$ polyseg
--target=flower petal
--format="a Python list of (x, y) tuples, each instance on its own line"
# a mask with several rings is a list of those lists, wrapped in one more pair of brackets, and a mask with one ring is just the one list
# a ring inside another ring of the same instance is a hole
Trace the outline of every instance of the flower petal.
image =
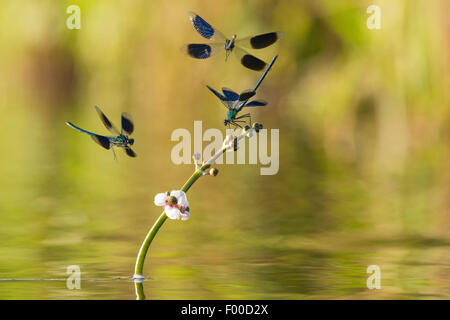
[(168, 218), (172, 219), (177, 220), (181, 219), (181, 213), (179, 209), (175, 207), (167, 206), (165, 206), (165, 212)]
[(175, 196), (177, 199), (183, 195), (181, 194), (183, 194), (185, 193), (181, 190), (173, 190), (170, 192), (170, 196)]
[(164, 193), (159, 193), (155, 196), (154, 201), (155, 205), (160, 206), (164, 206), (166, 204), (166, 200), (168, 199), (167, 195)]
[(181, 220), (184, 221), (188, 220), (190, 218), (190, 214), (189, 211), (185, 211), (185, 212), (181, 214)]

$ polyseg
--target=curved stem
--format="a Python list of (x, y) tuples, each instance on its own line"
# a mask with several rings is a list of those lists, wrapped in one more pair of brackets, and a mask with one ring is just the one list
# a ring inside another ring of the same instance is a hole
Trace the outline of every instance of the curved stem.
[(146, 254), (147, 254), (148, 249), (153, 239), (160, 228), (167, 218), (167, 217), (164, 211), (159, 217), (150, 230), (147, 235), (142, 244), (139, 252), (138, 255), (135, 267), (135, 273), (134, 278), (136, 279), (141, 277), (138, 276), (142, 276), (142, 272)]
[[(142, 279), (143, 267), (146, 255), (150, 245), (156, 234), (159, 230), (167, 218), (165, 212), (163, 212), (156, 221), (148, 233), (141, 246), (137, 259), (135, 267), (135, 272), (134, 279)], [(181, 189), (182, 191), (187, 192), (191, 186), (195, 183), (195, 181), (203, 175), (203, 171), (207, 169), (211, 165), (204, 165), (199, 169), (195, 171), (192, 175), (186, 182)]]
[[(141, 246), (140, 250), (138, 254), (136, 263), (135, 268), (135, 273), (133, 279), (137, 282), (142, 282), (145, 278), (143, 275), (143, 269), (145, 258), (151, 243), (159, 230), (167, 218), (167, 217), (164, 211), (156, 221), (148, 233)], [(203, 163), (203, 165), (195, 171), (182, 187), (181, 190), (187, 192), (190, 188), (200, 177), (204, 175), (204, 172), (210, 168), (212, 164), (214, 164), (216, 160), (232, 147), (231, 145), (224, 145), (216, 154), (207, 161)], [(238, 141), (244, 138), (247, 132), (245, 132), (239, 136), (235, 138)], [(254, 130), (253, 128), (249, 130)]]

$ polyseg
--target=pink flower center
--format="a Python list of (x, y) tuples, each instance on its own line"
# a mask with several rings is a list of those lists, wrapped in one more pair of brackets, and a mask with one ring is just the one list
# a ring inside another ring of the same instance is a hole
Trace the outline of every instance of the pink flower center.
[(168, 200), (165, 201), (165, 206), (168, 206), (172, 208), (176, 208), (182, 213), (186, 212), (185, 211), (185, 207), (179, 204), (169, 204)]

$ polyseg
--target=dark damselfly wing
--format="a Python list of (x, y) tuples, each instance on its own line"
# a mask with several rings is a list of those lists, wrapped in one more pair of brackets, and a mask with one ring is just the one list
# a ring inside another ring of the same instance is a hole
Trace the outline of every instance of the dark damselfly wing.
[(234, 107), (237, 101), (236, 99), (235, 101), (235, 97), (239, 97), (237, 94), (229, 89), (223, 89), (224, 95), (223, 95), (217, 91), (212, 88), (208, 86), (207, 86), (210, 91), (219, 98), (226, 108), (230, 109)]
[(91, 138), (97, 143), (104, 148), (109, 150), (111, 147), (111, 143), (109, 138), (104, 136), (96, 135), (91, 135)]
[(124, 131), (127, 135), (131, 135), (133, 133), (134, 129), (134, 125), (131, 117), (128, 113), (124, 112), (123, 111), (121, 118), (122, 134)]
[(192, 12), (189, 13), (189, 18), (197, 32), (203, 37), (210, 40), (215, 41), (223, 42), (224, 45), (227, 39), (226, 38), (221, 32), (214, 28), (202, 18), (198, 15)]
[(206, 44), (191, 43), (191, 44), (184, 45), (181, 49), (182, 52), (187, 55), (193, 58), (200, 59), (206, 59), (217, 53), (219, 51), (224, 48), (223, 44), (216, 43)]
[(125, 147), (125, 150), (128, 156), (132, 157), (136, 157), (137, 156), (135, 152), (130, 148), (129, 147)]
[(265, 48), (273, 44), (281, 38), (284, 34), (283, 32), (271, 32), (267, 33), (254, 36), (248, 37), (247, 37), (240, 39), (239, 38), (235, 40), (236, 45), (242, 46), (248, 48), (256, 49), (260, 49)]
[(251, 107), (266, 106), (267, 104), (267, 102), (262, 100), (255, 100), (253, 101), (252, 101), (246, 104), (245, 107)]
[(239, 99), (239, 94), (228, 88), (224, 87), (223, 89), (222, 87), (222, 91), (227, 100), (232, 101), (238, 101)]
[(214, 89), (207, 85), (207, 88), (216, 96), (222, 101), (225, 101), (227, 98), (223, 95)]
[(242, 92), (241, 93), (239, 96), (239, 101), (245, 101), (253, 97), (256, 93), (256, 92), (250, 89), (248, 90), (246, 90)]
[(264, 69), (266, 65), (266, 63), (260, 59), (250, 54), (243, 49), (237, 46), (235, 46), (233, 50), (236, 55), (239, 59), (240, 63), (245, 67), (252, 70), (256, 71), (260, 71)]
[(101, 120), (107, 129), (115, 135), (120, 135), (120, 133), (117, 129), (112, 123), (105, 115), (100, 109), (98, 106), (95, 106), (95, 108)]

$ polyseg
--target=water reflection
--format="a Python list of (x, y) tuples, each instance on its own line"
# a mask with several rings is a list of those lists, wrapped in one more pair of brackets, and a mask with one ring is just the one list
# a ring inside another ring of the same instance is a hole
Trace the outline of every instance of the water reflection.
[(134, 280), (136, 281), (134, 281), (136, 293), (136, 299), (139, 300), (145, 300), (146, 298), (144, 291), (143, 282)]
[[(33, 299), (188, 299), (194, 298), (199, 299), (331, 299), (338, 298), (361, 299), (401, 299), (422, 298), (446, 299), (450, 298), (449, 265), (450, 241), (442, 239), (414, 237), (383, 239), (360, 234), (355, 237), (332, 234), (319, 237), (303, 237), (299, 239), (263, 239), (259, 245), (243, 242), (226, 245), (217, 239), (212, 239), (213, 244), (203, 246), (195, 241), (193, 245), (200, 250), (193, 250), (187, 255), (190, 245), (173, 245), (161, 236), (159, 248), (152, 251), (146, 269), (147, 279), (141, 283), (130, 280), (134, 250), (128, 250), (127, 259), (113, 259), (105, 266), (97, 261), (107, 261), (107, 254), (81, 263), (81, 290), (69, 290), (66, 286), (66, 270), (52, 271), (49, 263), (38, 263), (42, 268), (29, 270), (28, 275), (48, 275), (40, 279), (29, 276), (6, 279), (4, 271), (0, 283), (0, 296), (4, 299), (18, 298)], [(368, 265), (378, 265), (381, 270), (381, 290), (369, 290), (366, 286)], [(61, 260), (54, 266), (68, 263)], [(13, 274), (27, 274), (22, 270)]]

